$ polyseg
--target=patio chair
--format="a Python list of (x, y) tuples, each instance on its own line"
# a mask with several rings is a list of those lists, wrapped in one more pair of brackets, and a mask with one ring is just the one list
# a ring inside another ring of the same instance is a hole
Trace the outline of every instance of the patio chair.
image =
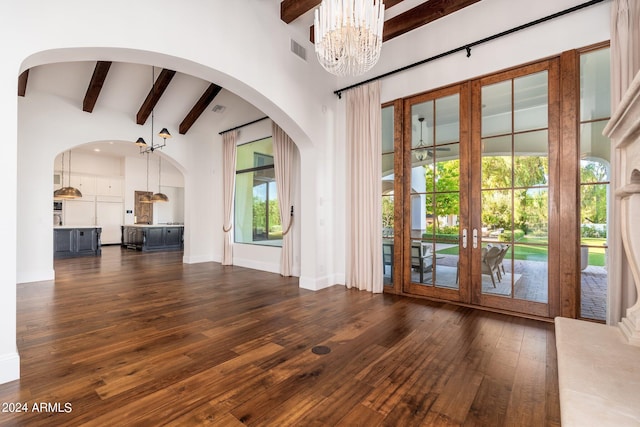
[(432, 264), (431, 249), (431, 245), (424, 244), (420, 241), (413, 241), (411, 244), (411, 268), (419, 270), (420, 279), (420, 283), (424, 283), (424, 272), (431, 270)]
[[(510, 247), (510, 245), (506, 244), (502, 244), (498, 246), (501, 250), (497, 262), (498, 270), (498, 274), (500, 274), (500, 278), (501, 280), (503, 274), (506, 274), (503, 263), (504, 258)], [(502, 270), (502, 273), (500, 273), (500, 270)]]
[(496, 287), (494, 275), (494, 272), (500, 282), (500, 275), (497, 262), (501, 252), (500, 248), (496, 246), (493, 246), (489, 248), (482, 248), (481, 259), (482, 270), (482, 274), (486, 274), (490, 275), (494, 289)]
[(386, 270), (386, 266), (389, 266), (389, 276), (393, 276), (392, 272), (393, 270), (394, 247), (393, 243), (383, 243), (383, 275), (385, 275)]

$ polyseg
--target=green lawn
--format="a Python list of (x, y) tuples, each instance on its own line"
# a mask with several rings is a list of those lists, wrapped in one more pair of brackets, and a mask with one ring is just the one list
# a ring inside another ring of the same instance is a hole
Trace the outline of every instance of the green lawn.
[[(547, 254), (547, 248), (538, 246), (526, 245), (516, 245), (515, 250), (515, 259), (521, 260), (538, 261), (547, 262), (548, 259)], [(457, 255), (459, 254), (459, 250), (457, 246), (436, 251), (440, 254)]]
[[(526, 236), (519, 240), (515, 248), (514, 258), (517, 260), (522, 260), (548, 262), (548, 249), (544, 246), (537, 246), (523, 243), (546, 243), (546, 238), (542, 238), (529, 236)], [(589, 264), (596, 266), (605, 266), (605, 248), (601, 245), (606, 244), (606, 239), (598, 238), (582, 238), (582, 245), (593, 245), (598, 247), (589, 247)], [(451, 255), (459, 255), (459, 250), (458, 246), (454, 246), (446, 249), (438, 250), (437, 253)]]
[(602, 245), (606, 245), (606, 238), (585, 238), (583, 237), (580, 242), (584, 245), (592, 245), (597, 247), (589, 247), (589, 265), (600, 266), (604, 266), (606, 261), (605, 252), (605, 247)]

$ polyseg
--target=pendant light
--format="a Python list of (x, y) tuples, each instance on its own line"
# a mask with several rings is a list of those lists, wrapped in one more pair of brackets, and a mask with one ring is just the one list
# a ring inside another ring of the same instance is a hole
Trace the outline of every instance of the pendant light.
[(158, 192), (154, 194), (151, 198), (151, 202), (168, 202), (169, 200), (168, 196), (161, 192), (160, 184), (161, 182), (161, 159), (159, 156), (158, 173)]
[[(146, 152), (146, 192), (149, 193), (149, 154), (150, 153)], [(139, 202), (142, 203), (152, 203), (151, 196), (148, 194), (144, 194), (140, 197)]]
[(423, 127), (424, 117), (419, 117), (418, 120), (420, 124), (420, 140), (418, 146), (414, 149), (414, 153), (418, 161), (425, 161), (428, 157), (429, 152), (426, 145), (424, 144), (423, 139), (422, 131)]
[[(170, 133), (164, 126), (158, 134), (163, 140), (162, 144), (154, 144), (154, 110), (152, 107), (151, 112), (151, 136), (150, 145), (143, 139), (145, 138), (140, 137), (135, 141), (135, 145), (139, 146), (140, 154), (145, 154), (151, 152), (153, 152), (157, 149), (163, 149), (166, 145), (166, 140), (172, 137)], [(155, 94), (156, 91), (155, 86), (155, 66), (152, 66), (152, 82), (151, 93)]]
[[(71, 151), (69, 151), (69, 180), (68, 178), (69, 185), (54, 191), (54, 199), (73, 199), (82, 198), (82, 194), (77, 188), (71, 187), (70, 183), (71, 165)], [(64, 186), (64, 151), (62, 154), (62, 171), (61, 182)]]

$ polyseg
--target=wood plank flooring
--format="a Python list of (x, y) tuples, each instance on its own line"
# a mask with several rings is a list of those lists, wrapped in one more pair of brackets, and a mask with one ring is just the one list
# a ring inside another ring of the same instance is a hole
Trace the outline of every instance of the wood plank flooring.
[[(182, 254), (173, 252), (146, 254), (106, 246), (101, 258), (80, 258), (55, 261), (56, 281), (17, 285), (18, 346), (21, 357), (22, 379), (0, 386), (1, 409), (14, 412), (0, 412), (0, 426), (208, 425), (225, 426), (413, 426), (426, 425), (525, 426), (560, 425), (555, 337), (552, 324), (439, 303), (349, 290), (339, 285), (317, 292), (298, 289), (297, 279), (238, 267), (224, 267), (216, 263), (182, 265)], [(326, 345), (332, 351), (324, 356), (312, 353), (313, 346)], [(15, 403), (26, 403), (27, 412), (16, 412)]]

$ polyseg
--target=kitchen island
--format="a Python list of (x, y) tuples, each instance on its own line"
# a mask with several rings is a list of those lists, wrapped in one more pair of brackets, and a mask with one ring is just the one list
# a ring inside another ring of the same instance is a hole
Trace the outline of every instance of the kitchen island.
[(100, 238), (101, 232), (101, 227), (91, 226), (54, 226), (54, 258), (66, 258), (84, 256), (101, 256), (101, 242)]
[(121, 226), (121, 245), (126, 248), (140, 250), (145, 252), (154, 251), (166, 251), (183, 250), (184, 246), (183, 238), (184, 234), (184, 225), (162, 224), (134, 224), (132, 225), (125, 225)]

